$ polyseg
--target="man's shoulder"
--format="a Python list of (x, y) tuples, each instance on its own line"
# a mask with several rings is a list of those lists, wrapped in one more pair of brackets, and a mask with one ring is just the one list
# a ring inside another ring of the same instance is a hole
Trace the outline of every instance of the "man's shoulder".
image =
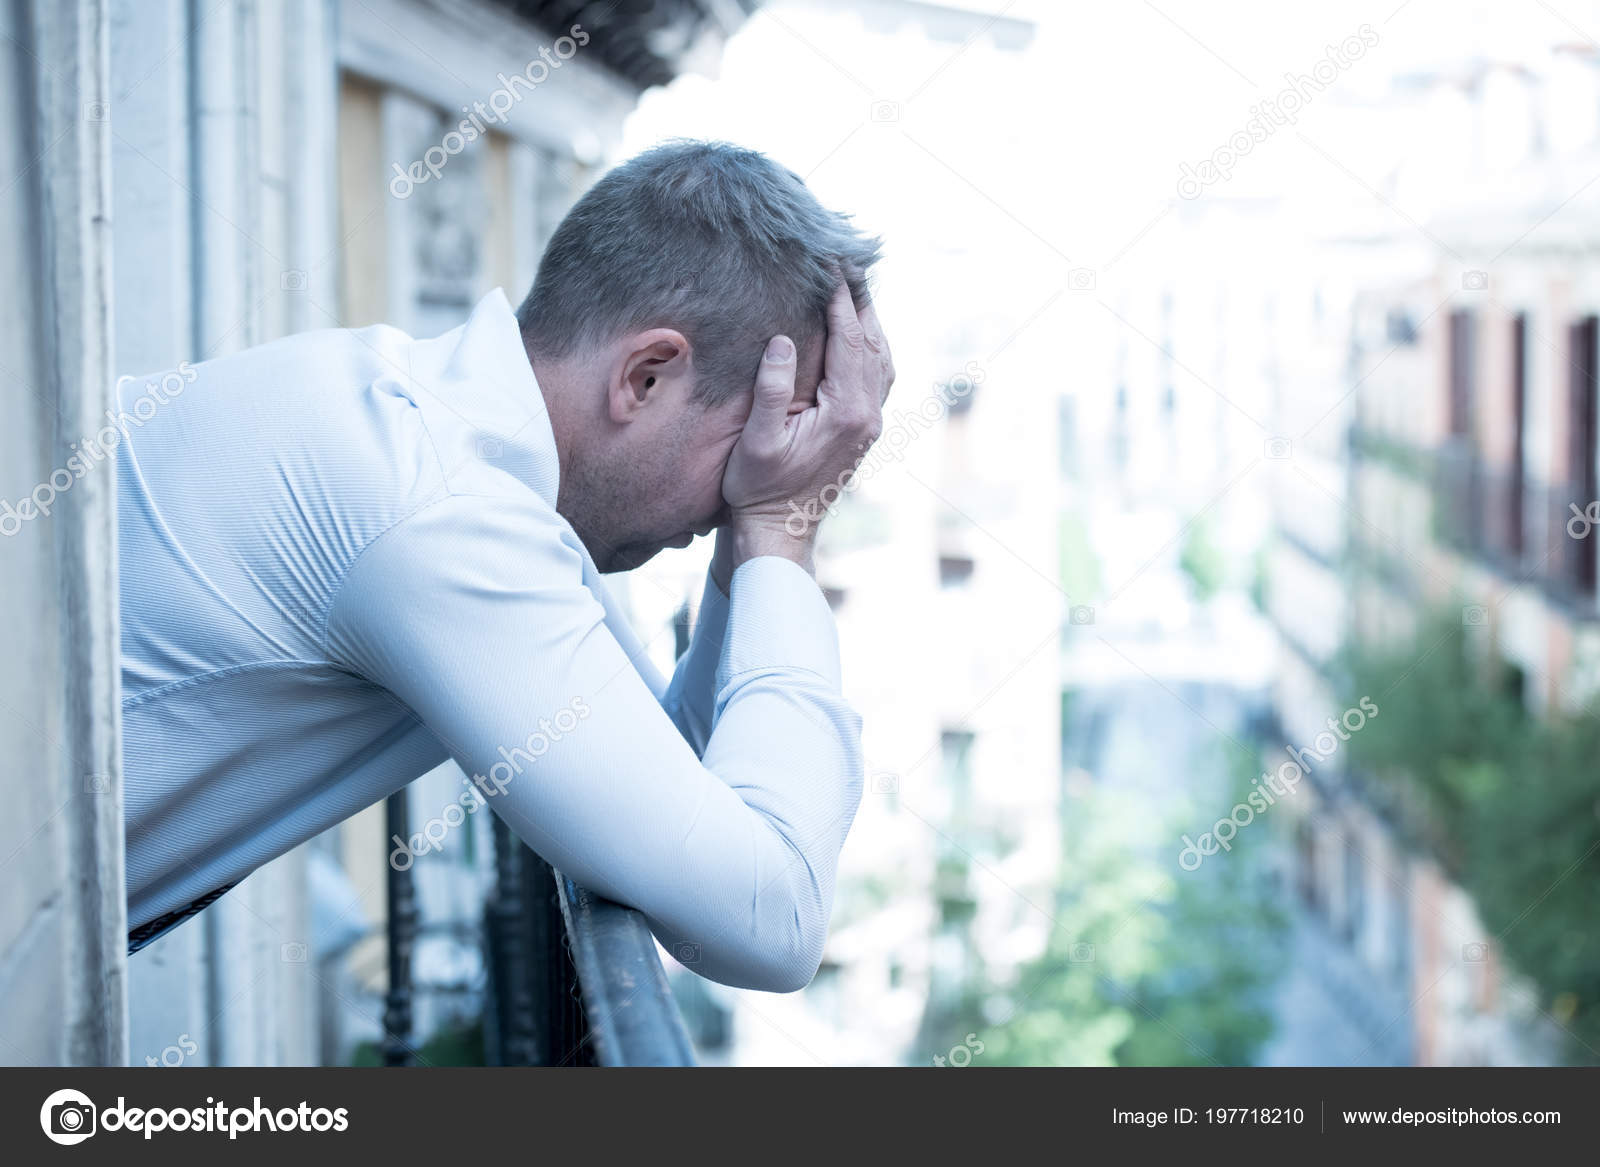
[[(403, 370), (409, 361), (409, 351), (416, 342), (402, 330), (384, 323), (361, 328), (323, 329), (293, 334), (234, 352), (180, 365), (193, 383), (209, 391), (202, 396), (220, 397), (235, 405), (249, 399), (286, 405), (299, 399), (309, 402), (338, 402), (338, 390), (358, 388), (388, 373)], [(158, 372), (151, 377), (123, 377), (118, 387), (135, 386), (164, 375)]]
[[(420, 409), (402, 383), (413, 341), (397, 328), (379, 327), (303, 333), (195, 365), (180, 366), (180, 375), (125, 378), (118, 383), (116, 419), (125, 449), (121, 489), (133, 493), (129, 515), (159, 514), (168, 532), (198, 555), (215, 546), (265, 572), (285, 547), (321, 547), (331, 569), (349, 560), (369, 538), (446, 490), (446, 478)], [(132, 520), (122, 525), (131, 537), (141, 530)]]
[(347, 564), (379, 533), (445, 497), (473, 498), (472, 509), (520, 515), (519, 521), (544, 531), (565, 526), (554, 512), (559, 461), (545, 408), (507, 311), (493, 299), (462, 326), (438, 337), (419, 340), (390, 325), (301, 333), (196, 365), (182, 365), (181, 389), (169, 390), (159, 406), (140, 400), (146, 378), (125, 378), (119, 385), (119, 408), (128, 415), (127, 439), (141, 470), (126, 486), (156, 496), (157, 509), (173, 509), (187, 531), (209, 527), (216, 515), (252, 514), (251, 528), (271, 547), (313, 539), (337, 551), (333, 558)]

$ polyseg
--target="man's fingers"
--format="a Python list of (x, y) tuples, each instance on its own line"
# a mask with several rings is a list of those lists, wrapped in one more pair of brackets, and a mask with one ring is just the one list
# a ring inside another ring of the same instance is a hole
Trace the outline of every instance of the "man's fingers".
[[(870, 303), (858, 314), (846, 283), (841, 281), (836, 287), (827, 307), (828, 332), (824, 360), (824, 379), (818, 390), (819, 402), (827, 400), (829, 417), (840, 432), (870, 444), (881, 430), (881, 411), (886, 392), (887, 350)], [(867, 335), (868, 322), (876, 331), (876, 343)]]
[(789, 407), (794, 397), (796, 369), (795, 346), (788, 337), (780, 335), (771, 339), (764, 353), (756, 376), (753, 407), (745, 426), (745, 432), (758, 442), (771, 445), (780, 441), (786, 426)]
[(864, 333), (847, 284), (841, 281), (836, 287), (827, 307), (828, 346), (825, 361), (831, 361), (846, 354), (859, 354), (865, 346)]
[(873, 305), (870, 301), (858, 314), (868, 349), (878, 354), (881, 366), (880, 379), (875, 387), (879, 393), (879, 405), (885, 403), (895, 377), (892, 354)]
[(873, 303), (869, 300), (867, 304), (857, 312), (858, 321), (862, 329), (867, 346), (874, 351), (883, 351), (886, 347), (886, 341)]

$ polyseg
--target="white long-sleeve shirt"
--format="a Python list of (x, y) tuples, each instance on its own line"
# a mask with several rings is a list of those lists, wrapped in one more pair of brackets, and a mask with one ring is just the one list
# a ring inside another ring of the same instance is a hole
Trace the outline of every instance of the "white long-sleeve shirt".
[(558, 464), (552, 431), (509, 304), (497, 290), (456, 331), (421, 341), (385, 326), (298, 335), (185, 371), (120, 383), (119, 514), (129, 924), (155, 926), (451, 757), (476, 781), (477, 797), (552, 864), (597, 893), (640, 909), (661, 941), (712, 980), (784, 992), (808, 983), (819, 962), (831, 908), (836, 861), (861, 795), (860, 720), (843, 699), (832, 614), (812, 578), (788, 560), (758, 557), (735, 571), (728, 597), (708, 577), (696, 634), (669, 684), (652, 669), (575, 533), (555, 510)]

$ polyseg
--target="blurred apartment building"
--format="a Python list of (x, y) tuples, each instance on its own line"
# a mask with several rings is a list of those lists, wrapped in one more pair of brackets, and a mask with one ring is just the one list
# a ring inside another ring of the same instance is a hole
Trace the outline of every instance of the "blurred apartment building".
[[(66, 192), (110, 192), (91, 242), (65, 278), (89, 280), (86, 303), (101, 305), (108, 352), (97, 352), (90, 320), (54, 327), (63, 342), (27, 379), (46, 384), (44, 369), (84, 370), (83, 384), (201, 361), (304, 330), (385, 323), (431, 337), (464, 321), (474, 303), (498, 286), (515, 305), (530, 284), (545, 239), (617, 144), (622, 124), (645, 89), (710, 65), (754, 5), (740, 0), (674, 0), (671, 4), (456, 0), (113, 0), (108, 5), (8, 5), (6, 83), (42, 107), (40, 139), (10, 172), (41, 177), (14, 225), (20, 238), (39, 232)], [(406, 1009), (416, 1045), (482, 1016), (485, 906), (498, 872), (494, 827), (470, 817), (439, 849), (409, 863), (404, 893), (414, 987), (409, 1000), (386, 1002), (390, 858), (396, 810), (420, 827), (460, 797), (463, 777), (453, 764), (263, 868), (208, 910), (127, 961), (128, 1056), (132, 1064), (284, 1065), (345, 1061), (380, 1043), (385, 1007)], [(82, 774), (112, 775), (90, 794), (114, 791), (114, 744), (95, 763), (73, 756), (64, 789), (73, 811), (5, 847), (25, 889), (0, 918), (9, 963), (36, 961), (96, 973), (84, 949), (103, 949), (108, 966), (121, 964), (120, 910), (45, 892), (51, 882), (75, 878), (120, 898), (120, 803), (84, 795)], [(119, 1058), (121, 1010), (86, 988), (76, 999), (95, 1048), (55, 1049), (46, 1035), (18, 1046), (29, 1014), (57, 1010), (26, 962), (4, 972), (32, 988), (8, 992), (8, 1061)], [(96, 731), (76, 731), (90, 742), (115, 742), (114, 723), (95, 711), (100, 693), (65, 697)], [(8, 757), (26, 767), (32, 734), (22, 722), (7, 732)], [(15, 353), (51, 329), (20, 321)], [(61, 683), (81, 686), (107, 674), (82, 665)], [(109, 175), (95, 165), (95, 150), (109, 145)], [(86, 857), (71, 840), (104, 838)], [(43, 599), (69, 586), (42, 582)]]
[[(1529, 712), (1577, 712), (1594, 696), (1600, 637), (1594, 536), (1569, 534), (1568, 523), (1596, 500), (1596, 321), (1600, 298), (1591, 260), (1600, 204), (1588, 186), (1600, 161), (1600, 56), (1585, 46), (1556, 46), (1542, 59), (1402, 78), (1367, 114), (1396, 122), (1411, 148), (1384, 188), (1391, 200), (1425, 185), (1434, 193), (1408, 216), (1374, 200), (1327, 234), (1318, 267), (1333, 294), (1313, 310), (1322, 318), (1279, 332), (1276, 421), (1293, 440), (1294, 473), (1283, 475), (1270, 560), (1269, 606), (1285, 647), (1276, 696), (1284, 743), (1305, 744), (1344, 710), (1330, 671), (1345, 643), (1404, 645), (1429, 609), (1455, 607), (1516, 685)], [(1556, 1054), (1555, 1025), (1540, 1014), (1529, 988), (1507, 969), (1468, 896), (1433, 859), (1406, 849), (1372, 778), (1335, 765), (1314, 776), (1295, 801), (1295, 885), (1315, 921), (1296, 964), (1317, 969), (1358, 1039), (1351, 1050), (1359, 1062), (1467, 1065), (1543, 1062)]]
[[(986, 206), (951, 231), (952, 198), (948, 194), (917, 207), (902, 199), (878, 212), (891, 228), (889, 286), (900, 322), (921, 318), (907, 335), (893, 335), (899, 375), (870, 479), (844, 503), (834, 530), (823, 529), (823, 582), (843, 597), (836, 611), (851, 692), (866, 719), (867, 791), (844, 866), (851, 896), (840, 904), (829, 955), (841, 1033), (867, 1033), (883, 1047), (856, 1056), (918, 1064), (963, 1042), (966, 1033), (939, 1032), (940, 1010), (974, 984), (1007, 983), (1048, 941), (1052, 890), (1060, 860), (1058, 638), (1069, 605), (1056, 579), (1054, 494), (1055, 440), (1050, 325), (1018, 331), (1019, 307), (1044, 298), (999, 264), (1011, 232)], [(942, 186), (964, 187), (948, 166), (1005, 190), (1027, 149), (1017, 127), (1001, 127), (967, 99), (971, 89), (1004, 94), (1035, 44), (1036, 26), (996, 3), (933, 4), (882, 1), (860, 6), (862, 64), (893, 54), (895, 79), (925, 107), (905, 131), (943, 161), (923, 164)], [(928, 86), (959, 53), (960, 81)], [(987, 134), (993, 142), (988, 158), (970, 149)]]

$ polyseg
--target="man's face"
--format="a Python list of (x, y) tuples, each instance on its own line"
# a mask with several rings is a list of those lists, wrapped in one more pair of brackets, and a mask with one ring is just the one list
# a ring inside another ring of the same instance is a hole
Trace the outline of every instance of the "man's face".
[[(751, 388), (720, 404), (708, 406), (693, 397), (692, 375), (679, 378), (664, 377), (645, 393), (657, 395), (626, 424), (608, 431), (599, 454), (567, 468), (561, 491), (562, 508), (602, 572), (627, 571), (642, 564), (667, 547), (686, 548), (696, 535), (708, 534), (729, 518), (722, 490), (723, 473), (754, 402)], [(793, 413), (814, 405), (822, 370), (821, 339), (800, 346)]]

